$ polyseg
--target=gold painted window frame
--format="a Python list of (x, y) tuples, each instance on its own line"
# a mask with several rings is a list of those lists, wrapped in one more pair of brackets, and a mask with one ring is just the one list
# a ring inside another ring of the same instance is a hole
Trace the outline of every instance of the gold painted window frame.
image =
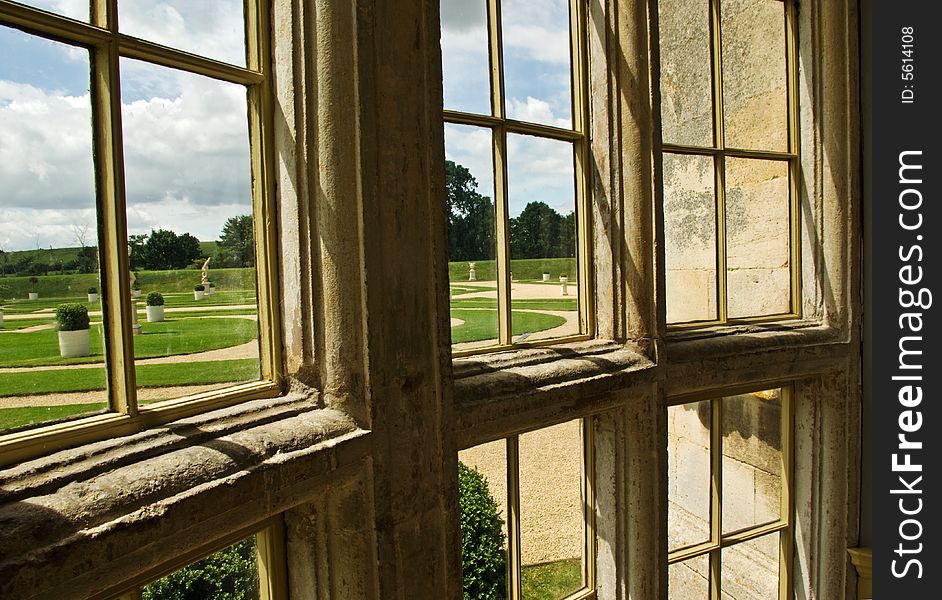
[[(277, 396), (283, 388), (275, 218), (273, 118), (270, 84), (270, 0), (246, 0), (244, 6), (247, 67), (243, 68), (125, 35), (118, 31), (118, 0), (92, 0), (88, 23), (5, 0), (0, 0), (0, 26), (9, 26), (30, 34), (87, 49), (90, 54), (90, 81), (95, 190), (103, 309), (105, 363), (109, 412), (0, 436), (0, 467), (87, 442), (129, 434), (170, 421), (249, 400)], [(130, 58), (246, 87), (255, 231), (260, 359), (260, 380), (179, 398), (146, 407), (138, 406), (134, 359), (127, 234), (119, 68), (119, 58)]]
[[(802, 293), (800, 239), (800, 193), (799, 189), (800, 165), (800, 128), (798, 108), (798, 24), (796, 0), (774, 0), (784, 3), (787, 117), (787, 136), (788, 148), (786, 152), (729, 148), (725, 147), (725, 123), (723, 94), (722, 35), (720, 5), (722, 0), (707, 0), (709, 4), (710, 28), (711, 93), (714, 146), (710, 147), (665, 143), (658, 137), (660, 148), (659, 157), (662, 162), (664, 153), (712, 157), (714, 168), (714, 196), (716, 216), (716, 319), (668, 322), (668, 330), (680, 330), (713, 326), (769, 322), (801, 318), (801, 299)], [(727, 311), (728, 299), (726, 242), (725, 161), (727, 157), (761, 159), (788, 163), (789, 221), (789, 258), (790, 276), (788, 312), (770, 315), (729, 318)], [(657, 187), (661, 206), (664, 206), (663, 182)]]
[[(503, 43), (500, 0), (486, 0), (491, 101), (491, 116), (443, 109), (444, 124), (467, 125), (486, 129), (491, 132), (496, 224), (496, 264), (498, 295), (498, 343), (492, 346), (451, 352), (454, 358), (523, 348), (542, 347), (591, 339), (595, 330), (595, 316), (592, 290), (594, 289), (590, 259), (590, 235), (588, 201), (588, 173), (590, 142), (587, 134), (588, 122), (588, 70), (587, 19), (585, 3), (579, 0), (569, 0), (570, 14), (570, 50), (572, 109), (572, 130), (509, 119), (505, 114)], [(576, 232), (576, 262), (579, 273), (578, 302), (580, 334), (530, 342), (516, 342), (512, 341), (511, 288), (507, 167), (507, 134), (517, 134), (571, 143), (573, 147)]]
[[(582, 461), (583, 530), (582, 571), (584, 584), (581, 589), (567, 596), (563, 600), (592, 600), (596, 599), (595, 506), (596, 506), (594, 488), (595, 441), (591, 415), (579, 419), (583, 442)], [(505, 437), (506, 451), (508, 556), (506, 561), (507, 569), (507, 600), (522, 600), (521, 524), (519, 438), (528, 431)], [(539, 429), (555, 426), (551, 424), (543, 426)]]
[[(793, 599), (794, 517), (794, 470), (795, 420), (794, 416), (795, 396), (793, 384), (770, 384), (763, 386), (754, 385), (696, 394), (669, 399), (668, 406), (675, 406), (708, 400), (711, 407), (710, 450), (710, 541), (668, 550), (668, 565), (700, 557), (707, 557), (709, 561), (710, 600), (720, 600), (722, 580), (722, 550), (770, 534), (779, 533), (779, 592), (776, 600), (789, 600)], [(780, 517), (776, 520), (747, 527), (724, 534), (722, 525), (723, 485), (723, 401), (726, 396), (759, 391), (774, 387), (780, 388), (782, 406), (780, 423), (782, 432), (782, 480), (780, 504)]]

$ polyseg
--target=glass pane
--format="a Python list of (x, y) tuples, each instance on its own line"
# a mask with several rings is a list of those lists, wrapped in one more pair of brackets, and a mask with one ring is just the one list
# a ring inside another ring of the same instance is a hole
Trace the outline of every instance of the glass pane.
[(783, 451), (782, 406), (781, 391), (776, 389), (723, 398), (723, 497), (722, 506), (723, 532), (728, 533), (778, 520), (781, 514)]
[(722, 0), (722, 27), (723, 93), (726, 148), (786, 151), (788, 146), (787, 90), (784, 3), (779, 0)]
[(212, 2), (194, 2), (190, 0), (118, 0), (119, 27), (122, 33), (195, 54), (241, 66), (246, 66), (245, 30), (243, 6), (243, 0), (216, 0)]
[(572, 110), (569, 3), (565, 0), (506, 0), (501, 3), (502, 35), (504, 65), (505, 107), (507, 116), (512, 119), (555, 126), (568, 129), (572, 127)]
[(714, 191), (714, 163), (711, 157), (663, 153), (663, 168), (667, 318), (669, 323), (717, 319), (716, 285), (716, 213)]
[(448, 213), (449, 276), (450, 281), (452, 342), (454, 350), (466, 350), (494, 345), (498, 342), (498, 295), (496, 257), (496, 234), (491, 131), (483, 128), (459, 125), (445, 124), (446, 182)]
[(465, 598), (505, 598), (507, 587), (508, 540), (507, 533), (507, 472), (506, 439), (480, 445), (459, 452), (459, 502), (462, 539), (462, 564)]
[(510, 134), (508, 138), (508, 176), (509, 232), (512, 282), (511, 289), (513, 339), (514, 343), (574, 335), (580, 332), (578, 291), (579, 274), (576, 256), (577, 240), (577, 224), (575, 210), (574, 165), (573, 147), (571, 143), (529, 136)]
[(705, 555), (689, 559), (685, 561), (668, 565), (668, 595), (671, 600), (709, 600), (710, 596), (709, 565), (709, 557)]
[(710, 400), (668, 407), (668, 461), (669, 474), (668, 547), (670, 551), (708, 541), (710, 536), (711, 478), (710, 434), (712, 414)]
[(71, 418), (108, 409), (100, 292), (96, 204), (93, 161), (88, 51), (0, 26), (0, 55), (22, 57), (18, 60), (0, 61), (0, 179), (3, 183), (3, 197), (0, 206), (0, 432), (7, 432), (36, 424)]
[(779, 563), (780, 533), (775, 533), (722, 549), (721, 570), (721, 599), (726, 600), (776, 600), (780, 598)]
[(790, 311), (790, 285), (791, 281), (788, 166), (786, 162), (737, 158), (726, 158), (726, 188), (728, 314), (730, 318), (783, 314)]
[(90, 16), (90, 4), (89, 0), (17, 0), (21, 3), (88, 23)]
[(491, 97), (488, 35), (486, 5), (485, 0), (441, 0), (441, 35), (444, 105), (444, 109), (491, 115)]
[(255, 536), (252, 536), (151, 583), (142, 589), (142, 600), (160, 600), (172, 598), (238, 598), (244, 600), (256, 600), (260, 599), (259, 579)]
[(660, 60), (661, 73), (660, 78), (662, 135), (664, 143), (705, 146), (713, 146), (713, 124), (709, 0), (659, 0)]
[[(259, 356), (253, 211), (245, 87), (138, 62), (122, 76), (123, 114), (129, 240), (134, 286), (140, 288), (137, 313), (141, 331), (134, 339), (139, 397), (143, 403), (197, 393), (259, 378)], [(168, 85), (160, 94), (147, 86), (150, 79), (163, 79)], [(122, 59), (122, 69), (134, 60)]]
[(585, 538), (583, 508), (583, 444), (581, 419), (524, 434), (519, 437), (519, 471), (521, 532), (522, 598), (527, 599), (553, 599), (564, 598), (583, 587), (583, 551)]

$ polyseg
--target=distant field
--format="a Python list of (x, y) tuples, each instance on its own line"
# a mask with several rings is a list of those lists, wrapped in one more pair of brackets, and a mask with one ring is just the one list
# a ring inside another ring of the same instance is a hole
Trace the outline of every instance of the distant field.
[[(51, 298), (64, 299), (84, 299), (88, 288), (92, 287), (99, 288), (98, 274), (79, 274), (36, 276), (37, 284), (31, 285), (29, 276), (12, 276), (0, 277), (0, 303), (5, 304), (13, 299), (26, 299), (30, 291), (38, 291), (41, 300)], [(162, 271), (138, 271), (137, 276), (142, 288), (142, 292), (157, 291), (163, 293), (192, 292), (193, 286), (201, 282), (201, 273), (199, 269), (189, 269)], [(255, 268), (210, 268), (209, 277), (219, 290), (255, 290)]]

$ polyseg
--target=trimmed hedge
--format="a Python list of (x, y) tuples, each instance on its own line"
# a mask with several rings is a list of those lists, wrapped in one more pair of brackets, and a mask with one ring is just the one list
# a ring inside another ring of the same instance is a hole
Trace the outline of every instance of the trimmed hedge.
[(196, 562), (146, 586), (142, 592), (142, 600), (259, 600), (258, 568), (255, 547), (255, 538), (253, 536), (219, 551), (206, 558)]
[(55, 315), (59, 331), (72, 331), (89, 329), (89, 320), (87, 308), (84, 305), (76, 303), (65, 303), (60, 305), (56, 308)]
[(490, 493), (486, 478), (478, 471), (458, 462), (458, 479), (464, 600), (504, 600), (506, 596), (506, 570), (505, 535), (502, 530), (503, 521), (500, 517), (498, 506)]

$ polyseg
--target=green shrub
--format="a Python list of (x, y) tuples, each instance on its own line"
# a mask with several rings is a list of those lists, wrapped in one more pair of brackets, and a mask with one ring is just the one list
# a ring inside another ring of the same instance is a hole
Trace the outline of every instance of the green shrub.
[(504, 522), (500, 517), (498, 506), (490, 493), (486, 479), (479, 471), (458, 462), (458, 479), (462, 559), (464, 600), (504, 600), (506, 596), (506, 570), (505, 535), (501, 528)]
[(205, 286), (202, 284), (196, 284), (198, 285), (194, 286), (194, 291), (203, 291), (205, 290)]
[(134, 290), (140, 290), (141, 286), (140, 282), (136, 279), (132, 282), (131, 289)]
[(72, 331), (89, 329), (89, 320), (87, 308), (84, 305), (76, 303), (65, 303), (57, 306), (55, 313), (57, 323), (59, 331)]
[(151, 306), (164, 306), (164, 298), (161, 293), (154, 291), (148, 293), (145, 299), (146, 305)]
[(98, 293), (98, 289), (95, 287), (90, 287), (87, 289), (87, 293), (90, 294), (96, 294)]
[(255, 547), (255, 540), (254, 536), (215, 553), (205, 559), (198, 561), (146, 586), (142, 591), (142, 600), (259, 600), (258, 568)]

